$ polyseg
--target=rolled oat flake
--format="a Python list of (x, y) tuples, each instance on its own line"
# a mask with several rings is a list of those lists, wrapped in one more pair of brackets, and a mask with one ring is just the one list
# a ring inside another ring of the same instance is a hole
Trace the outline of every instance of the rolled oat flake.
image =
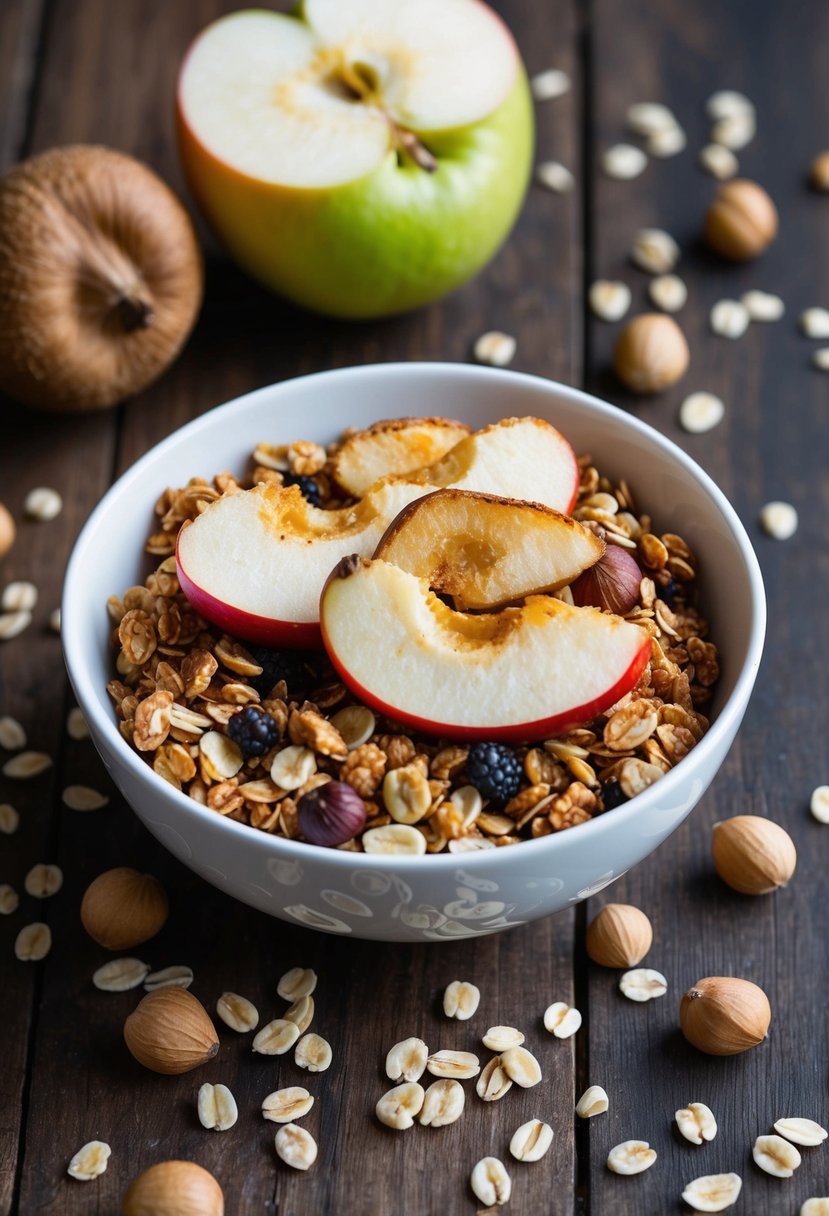
[(787, 502), (779, 501), (768, 502), (760, 511), (760, 521), (764, 531), (771, 537), (778, 540), (785, 540), (791, 538), (796, 532), (798, 525), (798, 516), (795, 507)]

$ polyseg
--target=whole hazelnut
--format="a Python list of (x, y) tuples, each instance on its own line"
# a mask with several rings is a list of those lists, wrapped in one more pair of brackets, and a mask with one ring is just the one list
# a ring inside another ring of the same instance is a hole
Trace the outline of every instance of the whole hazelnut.
[(578, 577), (569, 587), (576, 606), (594, 606), (619, 615), (625, 615), (638, 601), (642, 572), (636, 560), (629, 552), (617, 545), (609, 544), (597, 562)]
[(749, 981), (734, 977), (708, 977), (697, 982), (682, 997), (679, 1016), (681, 1029), (685, 1037), (691, 1044), (707, 1054), (722, 1056), (738, 1054), (759, 1044), (766, 1036), (771, 1018), (771, 1010), (767, 997), (760, 987)]
[(586, 945), (587, 953), (592, 960), (600, 965), (615, 968), (630, 968), (636, 966), (647, 954), (652, 944), (653, 936), (652, 926), (647, 916), (639, 909), (631, 905), (610, 903), (604, 906), (587, 928)]
[(215, 1056), (220, 1048), (214, 1025), (201, 1003), (188, 991), (179, 987), (164, 987), (148, 993), (125, 1021), (123, 1031), (125, 1042), (130, 1052), (137, 1061), (152, 1071), (167, 1075), (176, 1075), (190, 1071)]
[(0, 558), (2, 558), (11, 548), (14, 543), (16, 532), (16, 528), (14, 520), (11, 514), (4, 504), (0, 503)]
[(813, 189), (823, 192), (829, 192), (829, 149), (816, 156), (812, 163), (810, 171), (810, 183)]
[(129, 867), (117, 867), (99, 875), (88, 887), (82, 899), (80, 914), (83, 926), (92, 938), (105, 948), (113, 951), (131, 948), (150, 939), (163, 927), (168, 915), (168, 899), (162, 884), (151, 875), (141, 873)]
[(749, 260), (762, 254), (775, 239), (778, 229), (778, 214), (774, 204), (765, 190), (756, 183), (745, 179), (733, 179), (722, 184), (706, 214), (704, 232), (706, 243), (717, 253), (728, 260), (739, 261)]
[(712, 856), (715, 869), (724, 882), (740, 893), (751, 895), (766, 894), (786, 884), (792, 876), (796, 867), (797, 855), (793, 841), (784, 829), (769, 819), (753, 815), (738, 815), (714, 825), (712, 836)]
[(133, 1180), (124, 1196), (122, 1207), (122, 1216), (224, 1216), (224, 1199), (222, 1190), (215, 1178), (206, 1169), (191, 1161), (171, 1160), (152, 1166)]
[(686, 340), (676, 321), (663, 313), (649, 313), (637, 316), (627, 323), (620, 332), (613, 352), (613, 363), (616, 373), (626, 386), (636, 392), (646, 394), (660, 392), (680, 379), (688, 368), (689, 352)]
[(366, 808), (362, 799), (348, 782), (330, 781), (307, 792), (299, 800), (297, 806), (301, 833), (309, 843), (325, 847), (334, 847), (351, 839), (364, 827), (366, 819)]

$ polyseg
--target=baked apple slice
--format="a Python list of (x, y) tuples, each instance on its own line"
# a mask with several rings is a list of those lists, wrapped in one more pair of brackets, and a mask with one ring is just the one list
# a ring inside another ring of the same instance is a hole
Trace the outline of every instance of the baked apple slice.
[(531, 596), (522, 607), (470, 616), (448, 608), (421, 579), (388, 562), (350, 557), (343, 559), (329, 576), (321, 598), (320, 617), (324, 645), (343, 682), (367, 705), (415, 730), (462, 740), (486, 739), (530, 742), (590, 721), (633, 688), (646, 665), (651, 649), (649, 636), (636, 625), (597, 609), (571, 607), (549, 596)]
[(298, 486), (280, 487), (267, 483), (217, 500), (179, 533), (176, 551), (178, 577), (184, 594), (199, 615), (236, 637), (264, 645), (306, 647), (320, 646), (319, 597), (327, 575), (343, 555), (356, 551), (370, 555), (390, 521), (406, 504), (423, 493), (422, 487), (401, 482), (379, 484), (355, 506), (327, 511), (308, 504)]
[(595, 534), (570, 517), (542, 505), (465, 490), (445, 489), (432, 492), (404, 507), (379, 542), (373, 555), (424, 579), (433, 590), (452, 596), (457, 609), (493, 609), (536, 593), (549, 592), (569, 583), (603, 556), (605, 545)]
[(333, 459), (333, 473), (338, 484), (351, 495), (359, 498), (377, 481), (385, 476), (405, 474), (435, 462), (470, 433), (470, 428), (464, 424), (443, 418), (404, 418), (380, 421), (365, 430), (357, 431), (345, 440)]

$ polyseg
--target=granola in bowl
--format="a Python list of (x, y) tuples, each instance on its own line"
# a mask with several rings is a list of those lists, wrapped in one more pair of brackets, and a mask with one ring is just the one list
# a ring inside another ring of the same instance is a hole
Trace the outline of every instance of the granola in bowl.
[[(349, 834), (313, 840), (357, 852), (408, 853), (464, 852), (513, 844), (561, 831), (609, 811), (651, 786), (686, 756), (709, 727), (704, 713), (719, 673), (717, 651), (697, 607), (697, 560), (680, 535), (656, 532), (649, 516), (637, 510), (631, 487), (605, 478), (587, 454), (579, 458), (579, 488), (572, 516), (611, 545), (627, 550), (642, 568), (637, 601), (624, 616), (651, 637), (651, 657), (635, 687), (588, 725), (532, 744), (464, 743), (413, 732), (359, 702), (338, 678), (324, 651), (279, 651), (241, 642), (204, 621), (187, 602), (177, 576), (175, 548), (180, 529), (218, 499), (261, 483), (297, 485), (306, 500), (327, 510), (349, 505), (333, 475), (344, 438), (327, 448), (304, 440), (285, 447), (259, 443), (245, 478), (223, 473), (163, 492), (155, 507), (157, 526), (148, 539), (145, 552), (161, 561), (143, 583), (107, 601), (115, 628), (116, 676), (108, 686), (122, 733), (164, 780), (216, 813), (287, 839), (312, 839), (302, 826), (303, 808), (322, 802), (321, 787), (332, 782), (353, 792), (361, 806), (361, 826)], [(556, 595), (572, 603), (567, 586)]]

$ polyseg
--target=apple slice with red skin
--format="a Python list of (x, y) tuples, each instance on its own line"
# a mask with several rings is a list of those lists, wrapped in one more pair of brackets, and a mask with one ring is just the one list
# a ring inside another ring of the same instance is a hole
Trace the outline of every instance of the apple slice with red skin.
[(542, 505), (464, 490), (444, 489), (428, 494), (403, 508), (382, 537), (373, 555), (426, 580), (431, 589), (452, 597), (458, 610), (495, 609), (537, 593), (549, 592), (568, 584), (603, 557), (605, 543), (575, 519)]
[(318, 614), (320, 590), (333, 565), (346, 553), (356, 550), (371, 552), (390, 521), (402, 507), (423, 493), (422, 488), (402, 482), (382, 482), (354, 506), (326, 511), (308, 504), (298, 486), (282, 487), (267, 483), (218, 499), (179, 532), (176, 549), (177, 572), (182, 591), (198, 614), (233, 636), (258, 644), (317, 649), (321, 643)]
[(460, 441), (470, 434), (470, 428), (464, 424), (440, 417), (420, 418), (408, 417), (376, 422), (367, 429), (358, 431), (346, 438), (332, 459), (332, 471), (337, 483), (351, 496), (360, 497), (378, 480), (389, 475), (406, 474), (437, 461)]
[(570, 444), (556, 428), (546, 421), (533, 417), (504, 419), (475, 432), (459, 442), (437, 462), (403, 476), (403, 480), (420, 482), (426, 487), (424, 493), (433, 488), (452, 488), (514, 498), (544, 505), (569, 514), (576, 501), (579, 485), (579, 471), (576, 457)]
[(598, 609), (571, 607), (550, 596), (532, 596), (520, 607), (479, 615), (460, 614), (446, 606), (421, 579), (387, 562), (350, 557), (343, 559), (328, 578), (321, 598), (320, 617), (324, 645), (342, 680), (366, 705), (419, 732), (466, 741), (489, 739), (523, 743), (545, 738), (590, 721), (634, 688), (651, 654), (650, 638), (640, 627)]

